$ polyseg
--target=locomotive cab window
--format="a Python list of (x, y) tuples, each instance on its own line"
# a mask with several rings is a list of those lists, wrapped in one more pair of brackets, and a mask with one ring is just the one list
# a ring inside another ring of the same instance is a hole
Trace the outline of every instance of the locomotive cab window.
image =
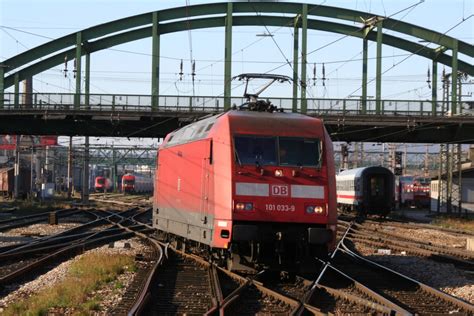
[(277, 165), (276, 144), (276, 139), (273, 137), (251, 136), (234, 136), (235, 155), (235, 159), (239, 164), (243, 164), (248, 165), (248, 164), (263, 165)]
[(254, 136), (234, 136), (235, 158), (237, 163), (246, 165), (250, 164), (263, 165), (275, 165), (297, 167), (319, 167), (321, 164), (321, 143), (319, 139), (314, 139), (291, 137), (276, 137)]
[(289, 137), (279, 137), (279, 165), (284, 166), (295, 166), (302, 167), (300, 166), (313, 167), (319, 167), (321, 162), (321, 145), (318, 139), (299, 138)]

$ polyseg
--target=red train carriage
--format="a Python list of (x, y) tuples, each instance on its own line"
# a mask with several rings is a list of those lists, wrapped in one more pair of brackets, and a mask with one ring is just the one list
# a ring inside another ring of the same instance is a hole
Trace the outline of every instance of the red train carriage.
[(171, 133), (166, 137), (158, 152), (157, 167), (155, 177), (154, 211), (153, 226), (180, 242), (205, 244), (214, 257), (238, 270), (243, 262), (247, 266), (269, 265), (281, 269), (300, 269), (316, 256), (324, 255), (334, 247), (337, 220), (334, 160), (332, 143), (321, 120), (297, 114), (242, 111), (229, 112), (196, 122)]
[(415, 177), (413, 185), (413, 187), (414, 203), (416, 207), (421, 208), (429, 208), (430, 206), (430, 190), (431, 180), (430, 178), (420, 177)]
[(153, 178), (147, 176), (127, 173), (122, 176), (122, 185), (121, 185), (123, 193), (148, 193), (153, 191)]
[(96, 192), (106, 192), (111, 190), (112, 188), (112, 183), (110, 179), (102, 176), (98, 176), (95, 178), (95, 182), (94, 187)]

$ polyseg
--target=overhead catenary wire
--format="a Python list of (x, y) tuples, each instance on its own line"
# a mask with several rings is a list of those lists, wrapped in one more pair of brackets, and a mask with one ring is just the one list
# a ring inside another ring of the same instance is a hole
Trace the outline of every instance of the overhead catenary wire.
[[(400, 61), (396, 63), (387, 69), (382, 72), (382, 75), (386, 73), (399, 65), (408, 59), (413, 56), (418, 52), (427, 47), (430, 43), (431, 42), (428, 42), (417, 50), (415, 52), (411, 53)], [(474, 16), (474, 14), (471, 14), (468, 18), (464, 19), (457, 23), (442, 34), (438, 40), (439, 40), (449, 32), (472, 17)], [(352, 95), (362, 89), (362, 87), (360, 87), (349, 94), (348, 95), (348, 96)], [(367, 82), (367, 85), (376, 80), (375, 76), (374, 78)]]
[[(328, 73), (329, 76), (330, 73), (332, 72)], [(191, 57), (190, 59), (192, 59)], [(202, 80), (201, 82), (203, 82)], [(327, 62), (326, 61), (326, 63), (327, 63)], [(336, 68), (336, 70), (337, 70), (337, 69)], [(334, 71), (334, 70), (333, 69), (333, 71)]]

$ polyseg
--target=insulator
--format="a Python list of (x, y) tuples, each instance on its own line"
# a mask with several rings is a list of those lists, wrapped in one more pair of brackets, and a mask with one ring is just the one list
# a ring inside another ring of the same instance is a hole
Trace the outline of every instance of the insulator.
[(323, 62), (322, 69), (322, 74), (323, 86), (325, 86), (325, 79), (326, 81), (325, 72), (325, 65)]
[(193, 60), (192, 65), (192, 75), (191, 73), (192, 77), (193, 82), (196, 74), (195, 71), (195, 60)]
[(64, 62), (64, 71), (63, 69), (64, 73), (64, 76), (66, 79), (67, 75), (67, 67), (68, 59), (67, 55), (65, 55)]
[(179, 76), (180, 76), (179, 80), (181, 81), (184, 73), (183, 72), (183, 60), (181, 59), (180, 65), (180, 69)]
[(73, 63), (74, 69), (73, 70), (74, 78), (76, 78), (77, 68), (76, 64), (77, 66), (76, 57), (74, 60), (74, 65)]
[(428, 68), (427, 73), (427, 81), (426, 81), (428, 85), (429, 88), (431, 88), (431, 82), (430, 78), (431, 80), (430, 72), (430, 68)]
[(313, 66), (313, 86), (317, 85), (316, 84), (316, 79), (317, 81), (316, 74), (316, 63), (314, 63)]

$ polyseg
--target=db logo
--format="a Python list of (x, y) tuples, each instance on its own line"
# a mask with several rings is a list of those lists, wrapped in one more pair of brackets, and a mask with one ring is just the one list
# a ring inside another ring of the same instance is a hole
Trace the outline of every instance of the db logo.
[(276, 196), (288, 196), (289, 194), (289, 187), (286, 185), (271, 185), (271, 195)]

